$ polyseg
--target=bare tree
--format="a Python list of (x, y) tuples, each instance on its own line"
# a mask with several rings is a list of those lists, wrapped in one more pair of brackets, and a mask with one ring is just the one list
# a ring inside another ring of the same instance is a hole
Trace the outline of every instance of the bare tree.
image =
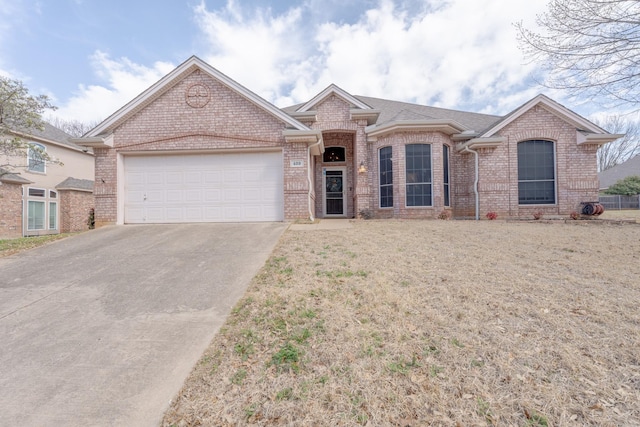
[(59, 129), (60, 129), (74, 137), (81, 137), (100, 123), (101, 122), (97, 121), (87, 123), (76, 120), (65, 120), (58, 117), (52, 117), (48, 119), (49, 123)]
[(4, 167), (16, 167), (12, 159), (25, 157), (27, 150), (32, 149), (42, 160), (53, 161), (47, 154), (36, 147), (32, 147), (23, 139), (23, 135), (27, 135), (34, 130), (42, 130), (44, 127), (41, 114), (48, 109), (55, 109), (46, 95), (31, 95), (21, 81), (0, 76), (0, 173), (9, 173)]
[(618, 104), (632, 104), (635, 109), (640, 101), (640, 94), (638, 90), (640, 83), (640, 0), (551, 0), (545, 13), (538, 15), (536, 21), (541, 29), (539, 33), (523, 27), (522, 22), (516, 24), (520, 46), (526, 57), (541, 64), (548, 73), (543, 84), (548, 87), (568, 90), (575, 95), (580, 94), (614, 101)]
[(596, 124), (614, 134), (625, 134), (625, 136), (613, 142), (603, 145), (599, 148), (597, 153), (598, 169), (601, 172), (619, 164), (640, 153), (640, 127), (637, 121), (630, 120), (626, 119), (619, 115), (612, 115), (603, 120), (593, 120)]

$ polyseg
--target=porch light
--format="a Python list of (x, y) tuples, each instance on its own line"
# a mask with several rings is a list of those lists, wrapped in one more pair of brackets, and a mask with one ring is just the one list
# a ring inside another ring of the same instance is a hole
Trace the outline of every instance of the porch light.
[(367, 171), (367, 169), (363, 162), (361, 160), (361, 162), (358, 169), (358, 173), (366, 173)]

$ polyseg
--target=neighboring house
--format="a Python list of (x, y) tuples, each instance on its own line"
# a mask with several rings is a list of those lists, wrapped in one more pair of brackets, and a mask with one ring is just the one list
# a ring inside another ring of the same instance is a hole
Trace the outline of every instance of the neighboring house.
[(549, 215), (566, 215), (579, 208), (581, 202), (597, 200), (596, 148), (618, 138), (542, 94), (503, 117), (479, 114), (351, 95), (333, 84), (303, 105), (279, 109), (196, 57), (192, 57), (75, 142), (94, 149), (96, 157), (95, 193), (96, 201), (96, 224), (207, 222), (278, 221), (320, 217), (435, 218), (444, 210), (459, 218), (483, 217), (490, 210), (502, 217), (529, 216), (537, 210)]
[[(94, 155), (87, 148), (77, 145), (70, 141), (71, 136), (46, 122), (43, 130), (34, 130), (27, 134), (14, 132), (36, 150), (30, 147), (22, 158), (0, 158), (0, 164), (11, 164), (11, 168), (5, 167), (4, 173), (0, 170), (0, 237), (11, 237), (28, 236), (85, 230), (93, 202)], [(40, 151), (45, 151), (49, 158), (61, 162), (61, 164), (43, 160)]]
[(636, 156), (620, 164), (599, 173), (598, 174), (600, 184), (599, 187), (600, 190), (605, 190), (607, 189), (618, 181), (630, 176), (640, 176), (640, 155), (636, 155)]

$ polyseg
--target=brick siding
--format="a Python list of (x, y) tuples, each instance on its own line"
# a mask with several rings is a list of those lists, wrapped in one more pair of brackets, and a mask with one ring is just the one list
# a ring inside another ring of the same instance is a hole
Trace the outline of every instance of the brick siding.
[(0, 238), (16, 238), (22, 236), (22, 185), (13, 183), (1, 182), (0, 185)]
[[(346, 148), (346, 162), (323, 164), (321, 156), (310, 157), (306, 143), (288, 143), (284, 138), (285, 123), (210, 76), (196, 69), (189, 72), (135, 113), (122, 118), (114, 130), (114, 148), (96, 148), (95, 210), (97, 226), (115, 222), (117, 218), (117, 156), (145, 152), (213, 152), (217, 150), (268, 149), (281, 149), (283, 154), (284, 198), (284, 220), (309, 217), (309, 196), (315, 216), (322, 217), (322, 167), (342, 166), (346, 168), (346, 185), (347, 217), (354, 217), (364, 211), (369, 211), (379, 218), (435, 218), (444, 210), (450, 210), (454, 217), (473, 217), (475, 213), (475, 197), (473, 189), (475, 171), (474, 154), (457, 152), (456, 143), (448, 135), (438, 132), (396, 132), (368, 140), (365, 131), (367, 120), (351, 118), (351, 106), (339, 96), (331, 95), (315, 106), (316, 119), (304, 124), (323, 133), (324, 147), (339, 146)], [(559, 118), (541, 106), (535, 106), (498, 132), (506, 140), (496, 148), (479, 150), (479, 171), (480, 217), (493, 210), (501, 217), (528, 216), (538, 209), (549, 215), (566, 215), (578, 208), (581, 201), (597, 200), (596, 145), (577, 145), (575, 127)], [(555, 204), (546, 206), (520, 206), (518, 202), (517, 143), (529, 139), (547, 139), (555, 142), (557, 199)], [(432, 207), (406, 207), (405, 148), (406, 144), (430, 144), (432, 164)], [(394, 207), (379, 208), (378, 149), (388, 146), (393, 148)], [(450, 146), (450, 207), (444, 207), (442, 155), (444, 145)], [(187, 94), (196, 85), (202, 85), (209, 93), (208, 103), (195, 108), (187, 104)], [(304, 167), (291, 167), (292, 160), (304, 161)], [(366, 173), (357, 173), (361, 163), (366, 167)], [(310, 178), (307, 171), (310, 166), (312, 173)]]
[(60, 204), (60, 219), (59, 217), (60, 232), (63, 233), (85, 231), (89, 229), (88, 223), (90, 210), (94, 207), (94, 198), (92, 192), (72, 190), (59, 190)]

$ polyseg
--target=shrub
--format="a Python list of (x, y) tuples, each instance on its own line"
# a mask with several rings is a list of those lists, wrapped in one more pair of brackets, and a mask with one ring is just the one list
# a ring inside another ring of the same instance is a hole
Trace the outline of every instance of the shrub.
[(489, 220), (493, 220), (497, 219), (498, 216), (496, 212), (492, 211), (491, 211), (486, 214), (486, 218)]
[(451, 212), (446, 210), (444, 210), (438, 215), (438, 219), (445, 220), (449, 220), (451, 217)]
[(640, 176), (635, 175), (633, 176), (629, 176), (623, 179), (619, 180), (614, 184), (604, 191), (605, 194), (620, 195), (632, 196), (640, 193)]
[(534, 220), (539, 220), (543, 218), (544, 214), (542, 211), (537, 211), (533, 213), (533, 216)]
[(574, 211), (573, 210), (570, 214), (570, 218), (573, 220), (578, 220), (580, 218), (580, 214), (578, 212)]

